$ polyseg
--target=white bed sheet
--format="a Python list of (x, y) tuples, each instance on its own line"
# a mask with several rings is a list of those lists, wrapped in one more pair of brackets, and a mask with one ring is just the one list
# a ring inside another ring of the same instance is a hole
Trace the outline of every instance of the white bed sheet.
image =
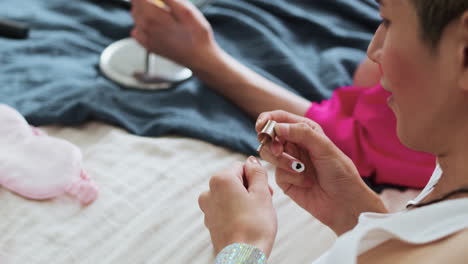
[[(97, 183), (100, 189), (100, 195), (97, 201), (87, 207), (82, 207), (76, 199), (66, 196), (42, 202), (27, 200), (0, 187), (0, 264), (67, 263), (111, 264), (167, 263), (214, 263), (214, 257), (208, 231), (204, 226), (203, 215), (198, 206), (198, 195), (207, 189), (210, 175), (236, 161), (244, 161), (246, 156), (197, 140), (177, 137), (150, 138), (134, 136), (118, 128), (96, 122), (92, 122), (80, 127), (43, 127), (49, 135), (66, 139), (80, 147), (83, 153), (85, 170)], [(310, 263), (326, 250), (336, 238), (333, 232), (294, 204), (274, 183), (272, 166), (267, 164), (270, 174), (270, 181), (275, 192), (274, 203), (278, 213), (279, 229), (275, 247), (268, 263)]]

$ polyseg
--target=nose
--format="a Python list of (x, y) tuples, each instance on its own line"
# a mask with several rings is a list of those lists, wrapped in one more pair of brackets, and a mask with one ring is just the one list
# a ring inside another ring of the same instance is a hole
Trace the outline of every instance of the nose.
[(380, 64), (382, 49), (385, 37), (385, 33), (382, 24), (377, 30), (371, 42), (368, 47), (367, 54), (370, 60), (371, 60), (375, 63)]

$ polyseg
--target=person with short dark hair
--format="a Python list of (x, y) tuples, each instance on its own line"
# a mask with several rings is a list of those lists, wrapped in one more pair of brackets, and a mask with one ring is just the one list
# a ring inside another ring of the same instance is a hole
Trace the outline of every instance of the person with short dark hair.
[[(280, 111), (262, 113), (257, 120), (256, 128), (259, 133), (267, 121), (272, 120), (277, 122), (274, 130), (276, 139), (262, 148), (260, 156), (276, 166), (276, 181), (285, 193), (300, 206), (334, 231), (339, 237), (333, 246), (313, 264), (340, 263), (466, 263), (468, 235), (468, 19), (468, 0), (380, 0), (382, 21), (368, 49), (368, 57), (380, 66), (382, 74), (381, 81), (383, 88), (391, 94), (387, 101), (397, 120), (396, 132), (401, 142), (412, 149), (436, 155), (438, 164), (428, 184), (418, 197), (409, 203), (407, 210), (392, 214), (388, 213), (379, 197), (363, 183), (354, 164), (327, 136), (319, 124), (302, 116)], [(199, 206), (205, 214), (205, 223), (209, 230), (217, 256), (216, 263), (222, 264), (239, 263), (265, 263), (272, 250), (277, 230), (277, 220), (268, 183), (267, 173), (255, 157), (251, 157), (243, 164), (237, 164), (218, 173), (211, 178), (209, 190), (199, 196)], [(305, 170), (299, 173), (291, 169), (291, 164), (299, 161), (305, 165)]]

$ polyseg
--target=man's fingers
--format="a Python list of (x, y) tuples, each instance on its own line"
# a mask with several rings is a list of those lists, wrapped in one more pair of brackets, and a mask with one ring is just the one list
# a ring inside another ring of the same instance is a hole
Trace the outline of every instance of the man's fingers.
[(270, 149), (273, 155), (277, 157), (281, 155), (281, 154), (284, 150), (283, 145), (284, 143), (282, 142), (277, 138), (276, 137), (270, 145)]
[(315, 122), (309, 119), (302, 116), (300, 116), (281, 110), (274, 110), (276, 111), (265, 112), (259, 115), (255, 127), (257, 132), (260, 132), (263, 128), (267, 122), (269, 120), (273, 120), (277, 122), (278, 123), (298, 123), (303, 122), (313, 125), (311, 124), (316, 124)]
[(198, 203), (201, 210), (201, 211), (205, 213), (207, 208), (207, 204), (209, 200), (209, 192), (204, 192), (199, 196), (198, 201)]
[(148, 27), (148, 28), (161, 26), (165, 26), (175, 22), (175, 19), (170, 11), (166, 8), (162, 8), (158, 6), (154, 3), (150, 1), (146, 0), (135, 0), (135, 2), (132, 6), (132, 10), (131, 13), (135, 23), (136, 27)]
[(250, 156), (244, 166), (244, 171), (248, 184), (247, 183), (249, 192), (268, 192), (269, 194), (268, 175), (266, 169), (262, 167), (261, 163), (256, 157)]
[(324, 134), (322, 129), (318, 125), (314, 126), (304, 123), (287, 124), (285, 123), (278, 123), (275, 127), (276, 136), (285, 140), (289, 142), (294, 143), (306, 148), (313, 159), (323, 159), (337, 154), (338, 149), (326, 135)]
[(297, 187), (308, 188), (313, 186), (313, 182), (310, 178), (303, 174), (292, 173), (288, 170), (280, 169), (282, 168), (277, 168), (276, 170), (276, 174), (275, 176), (277, 184), (281, 187), (282, 186), (293, 185)]
[(281, 154), (277, 155), (273, 154), (268, 144), (267, 146), (261, 149), (260, 154), (262, 158), (263, 159), (269, 162), (279, 168), (289, 171), (289, 172), (294, 174), (298, 174), (303, 172), (303, 170), (297, 169), (297, 165), (298, 163), (304, 166), (304, 164), (300, 160), (295, 157), (294, 157), (287, 152), (282, 152)]
[(134, 28), (131, 33), (131, 35), (140, 45), (144, 47), (148, 47), (148, 40), (145, 33), (144, 33), (140, 30), (136, 28)]
[(218, 193), (230, 191), (234, 192), (238, 191), (239, 186), (243, 186), (243, 179), (244, 167), (241, 162), (236, 162), (236, 163), (211, 177), (209, 184), (210, 190), (214, 193)]

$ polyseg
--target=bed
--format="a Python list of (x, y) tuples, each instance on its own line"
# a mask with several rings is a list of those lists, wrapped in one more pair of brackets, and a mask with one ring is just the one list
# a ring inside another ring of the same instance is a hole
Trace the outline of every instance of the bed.
[[(211, 90), (195, 77), (172, 89), (160, 92), (137, 91), (121, 87), (102, 76), (96, 68), (100, 52), (111, 43), (128, 36), (132, 24), (128, 11), (104, 1), (76, 1), (65, 4), (60, 0), (36, 1), (19, 0), (3, 5), (0, 15), (32, 24), (31, 37), (25, 41), (0, 39), (0, 81), (4, 87), (0, 91), (0, 101), (20, 111), (31, 124), (39, 127), (50, 135), (68, 140), (78, 146), (83, 154), (84, 169), (97, 183), (100, 189), (99, 199), (88, 206), (82, 206), (74, 199), (65, 195), (46, 201), (27, 200), (0, 187), (0, 264), (32, 263), (213, 263), (214, 257), (208, 232), (203, 223), (203, 215), (197, 201), (199, 194), (207, 189), (210, 176), (217, 171), (254, 153), (257, 143), (252, 121), (245, 113)], [(266, 77), (311, 100), (319, 100), (329, 97), (334, 88), (351, 83), (352, 72), (365, 55), (365, 48), (378, 22), (375, 1), (367, 0), (307, 1), (215, 0), (204, 12), (214, 28), (217, 40), (230, 54)], [(279, 231), (269, 263), (309, 263), (327, 249), (336, 238), (333, 232), (294, 204), (275, 184), (272, 165), (266, 164), (274, 192), (274, 205), (278, 212)], [(301, 23), (313, 27), (314, 34), (306, 34), (310, 29), (298, 27)], [(260, 44), (264, 49), (252, 49)]]
[[(247, 156), (198, 140), (173, 136), (153, 138), (132, 135), (119, 128), (97, 122), (91, 122), (78, 127), (49, 126), (41, 128), (51, 136), (67, 139), (82, 149), (85, 170), (98, 184), (100, 191), (99, 199), (84, 208), (77, 200), (65, 195), (52, 200), (38, 202), (25, 199), (4, 189), (0, 189), (1, 210), (0, 233), (0, 259), (2, 264), (27, 263), (213, 263), (214, 257), (208, 230), (204, 227), (203, 215), (198, 206), (198, 195), (207, 189), (210, 175), (236, 161), (243, 161)], [(271, 183), (275, 193), (274, 203), (278, 213), (279, 227), (277, 242), (269, 263), (307, 263), (319, 256), (335, 239), (333, 232), (299, 208), (284, 195), (271, 178)], [(272, 178), (272, 167), (267, 165)]]
[[(28, 200), (0, 187), (0, 200), (2, 204), (0, 211), (0, 264), (35, 263), (103, 263), (123, 264), (134, 263), (214, 263), (214, 255), (208, 231), (204, 226), (203, 214), (199, 208), (197, 200), (200, 193), (207, 190), (210, 176), (217, 171), (237, 161), (244, 161), (247, 156), (200, 140), (174, 136), (152, 138), (133, 135), (120, 128), (97, 122), (90, 122), (78, 127), (50, 126), (40, 128), (51, 136), (65, 139), (80, 147), (83, 153), (84, 169), (98, 184), (100, 191), (98, 199), (88, 206), (83, 206), (74, 198), (64, 195), (51, 200), (41, 201)], [(279, 231), (269, 263), (310, 263), (334, 243), (336, 237), (334, 233), (291, 201), (274, 182), (272, 165), (264, 162), (269, 174), (274, 193), (273, 202), (277, 211)], [(392, 212), (402, 209), (405, 202), (415, 197), (417, 191), (400, 192), (395, 190), (387, 190), (381, 194)]]

